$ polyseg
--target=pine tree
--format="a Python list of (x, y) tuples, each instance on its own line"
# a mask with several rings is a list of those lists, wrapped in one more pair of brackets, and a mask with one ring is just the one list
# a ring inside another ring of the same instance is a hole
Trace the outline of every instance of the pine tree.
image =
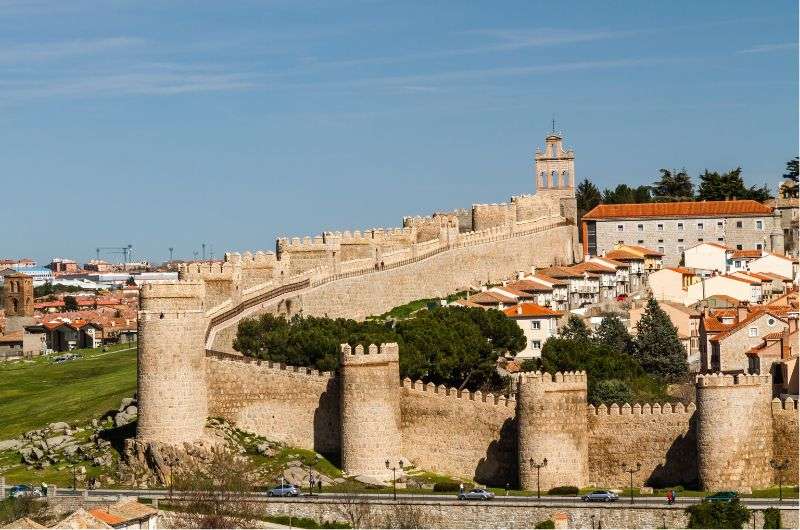
[(590, 331), (581, 318), (576, 315), (570, 315), (566, 324), (561, 328), (560, 333), (561, 338), (581, 342), (588, 342), (590, 339)]
[(649, 298), (645, 312), (637, 325), (636, 350), (636, 357), (647, 373), (657, 374), (669, 379), (673, 379), (687, 373), (686, 351), (678, 336), (676, 327), (672, 323), (669, 317), (660, 307), (655, 299)]
[(604, 316), (595, 334), (595, 338), (601, 343), (606, 345), (613, 351), (621, 353), (627, 353), (633, 355), (635, 351), (635, 345), (633, 339), (618, 316), (612, 314)]

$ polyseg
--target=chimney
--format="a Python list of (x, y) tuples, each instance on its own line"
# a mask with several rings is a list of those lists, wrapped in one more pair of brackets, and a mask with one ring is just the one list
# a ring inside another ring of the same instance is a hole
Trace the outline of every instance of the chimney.
[(536, 268), (535, 266), (531, 266), (530, 269), (530, 275), (532, 275), (532, 276), (536, 274)]
[(746, 319), (748, 315), (748, 306), (747, 302), (742, 301), (738, 304), (736, 318), (736, 324)]
[(798, 317), (793, 315), (788, 318), (788, 327), (786, 333), (789, 334), (797, 332), (798, 326)]
[(525, 275), (524, 272), (525, 271), (517, 271), (517, 272), (516, 276), (517, 280), (523, 280)]
[(584, 262), (589, 262), (592, 256), (590, 254), (586, 253), (584, 256)]
[(516, 309), (516, 314), (518, 315), (522, 315), (522, 304), (520, 303), (521, 304), (517, 304)]

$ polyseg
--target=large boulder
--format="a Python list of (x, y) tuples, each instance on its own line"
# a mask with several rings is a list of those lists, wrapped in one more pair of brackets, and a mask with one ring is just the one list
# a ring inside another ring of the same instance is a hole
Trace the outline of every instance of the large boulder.
[(4, 440), (0, 441), (0, 452), (8, 450), (16, 450), (22, 445), (19, 440), (13, 439), (9, 440)]
[(64, 422), (53, 422), (48, 425), (48, 427), (51, 431), (58, 432), (62, 432), (68, 430), (70, 427), (68, 423)]
[(67, 442), (72, 440), (71, 436), (65, 435), (58, 435), (46, 439), (45, 441), (48, 449), (53, 449), (57, 448)]

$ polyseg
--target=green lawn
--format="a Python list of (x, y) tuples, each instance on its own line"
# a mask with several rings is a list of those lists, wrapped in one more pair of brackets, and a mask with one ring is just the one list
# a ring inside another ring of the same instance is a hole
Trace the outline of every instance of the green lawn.
[(124, 397), (131, 397), (136, 391), (136, 345), (125, 344), (109, 347), (107, 353), (100, 350), (76, 350), (82, 358), (59, 364), (53, 363), (49, 357), (41, 357), (31, 361), (20, 361), (0, 363), (0, 440), (13, 438), (27, 431), (42, 427), (52, 422), (63, 421), (70, 423), (86, 422), (103, 415), (108, 410), (117, 408)]

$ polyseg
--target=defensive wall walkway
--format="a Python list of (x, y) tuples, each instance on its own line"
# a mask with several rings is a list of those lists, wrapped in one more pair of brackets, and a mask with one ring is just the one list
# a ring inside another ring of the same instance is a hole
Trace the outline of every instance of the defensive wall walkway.
[(278, 303), (290, 296), (295, 296), (309, 292), (330, 283), (360, 276), (366, 276), (403, 267), (430, 259), (440, 254), (462, 248), (523, 237), (569, 225), (568, 221), (561, 219), (557, 221), (551, 221), (529, 229), (516, 231), (511, 227), (508, 231), (493, 229), (468, 234), (464, 239), (451, 244), (442, 245), (416, 256), (380, 266), (375, 266), (339, 273), (332, 273), (329, 268), (319, 268), (304, 272), (288, 279), (280, 285), (270, 282), (252, 287), (244, 291), (238, 304), (230, 299), (207, 311), (206, 315), (209, 319), (205, 337), (207, 349), (211, 349), (217, 332), (234, 325), (241, 320)]

